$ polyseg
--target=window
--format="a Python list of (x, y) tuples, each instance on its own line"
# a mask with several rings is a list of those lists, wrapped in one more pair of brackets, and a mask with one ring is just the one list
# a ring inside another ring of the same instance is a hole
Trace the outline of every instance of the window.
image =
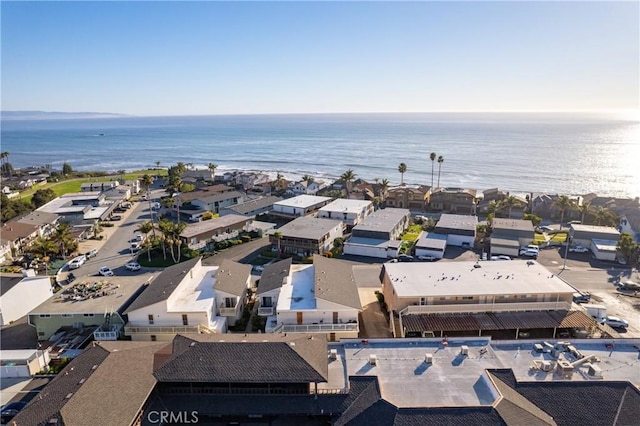
[(149, 314), (148, 317), (149, 325), (153, 325), (154, 323), (154, 318), (153, 314)]
[(233, 298), (225, 298), (225, 307), (228, 308), (235, 308), (236, 306), (236, 300)]
[(87, 314), (86, 313), (82, 315), (85, 317), (94, 317), (94, 314), (91, 313)]
[(473, 300), (473, 297), (471, 296), (464, 296), (463, 295), (462, 300)]
[(49, 314), (40, 314), (39, 317), (42, 318), (49, 318), (52, 316)]
[(188, 315), (183, 313), (182, 318), (183, 325), (187, 326), (188, 324)]
[(157, 339), (156, 335), (151, 335), (150, 337), (151, 341), (157, 341)]
[(262, 298), (262, 306), (265, 307), (272, 307), (273, 305), (272, 298), (271, 296), (267, 296)]

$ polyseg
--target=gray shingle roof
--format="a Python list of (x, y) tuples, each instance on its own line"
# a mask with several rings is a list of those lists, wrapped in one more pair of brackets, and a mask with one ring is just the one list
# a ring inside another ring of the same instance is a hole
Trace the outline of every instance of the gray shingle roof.
[(169, 267), (162, 271), (132, 303), (126, 311), (126, 313), (166, 300), (177, 287), (180, 283), (188, 271), (189, 271), (200, 261), (200, 257), (198, 257)]
[(314, 255), (313, 260), (315, 271), (315, 276), (314, 293), (316, 298), (351, 307), (358, 309), (362, 309), (358, 292), (353, 273), (353, 266), (348, 263), (333, 259), (326, 258), (319, 255)]
[(251, 273), (251, 265), (242, 264), (226, 259), (224, 259), (218, 269), (216, 276), (216, 280), (214, 285), (214, 289), (237, 296), (242, 296), (245, 294), (247, 287), (247, 281)]
[(288, 277), (291, 269), (292, 262), (292, 258), (288, 258), (271, 264), (265, 267), (260, 279), (258, 289), (258, 295), (281, 287), (285, 278)]
[(222, 336), (204, 335), (177, 336), (170, 345), (174, 352), (166, 357), (166, 361), (158, 364), (154, 374), (160, 382), (179, 382), (248, 383), (252, 382), (271, 383), (299, 383), (326, 382), (328, 377), (327, 351), (326, 340), (323, 336), (291, 335), (254, 335), (245, 336), (237, 335), (226, 335)]

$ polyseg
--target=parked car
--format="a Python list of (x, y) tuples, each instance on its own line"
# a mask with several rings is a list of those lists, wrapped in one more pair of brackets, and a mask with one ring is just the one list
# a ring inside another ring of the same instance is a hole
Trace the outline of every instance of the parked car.
[(126, 264), (125, 263), (125, 268), (130, 271), (137, 271), (141, 269), (141, 265), (139, 263), (135, 262), (131, 262)]
[(530, 257), (537, 258), (539, 254), (539, 251), (537, 250), (528, 249), (524, 249), (519, 251), (520, 256)]
[(126, 209), (123, 207), (118, 207), (113, 210), (113, 211), (118, 213), (122, 213), (126, 212)]
[(628, 326), (628, 322), (618, 317), (612, 316), (607, 316), (601, 319), (601, 323), (604, 324), (608, 325), (613, 328), (621, 328), (626, 329)]
[(122, 216), (120, 215), (115, 215), (111, 216), (110, 220), (113, 221), (118, 221), (122, 219)]
[(92, 249), (85, 254), (85, 255), (87, 259), (93, 258), (93, 257), (97, 256), (98, 250), (96, 249)]
[(569, 252), (581, 253), (585, 253), (589, 252), (589, 249), (585, 247), (581, 246), (577, 245), (579, 246), (574, 246), (569, 248)]
[(105, 266), (104, 266), (100, 268), (98, 272), (100, 276), (109, 276), (107, 277), (114, 276), (114, 275), (113, 271), (109, 268)]
[(423, 261), (435, 261), (437, 258), (435, 256), (429, 255), (423, 255), (421, 256), (417, 256), (418, 260)]
[(398, 259), (399, 262), (413, 262), (414, 260), (413, 256), (408, 255), (404, 254), (400, 254), (397, 259)]
[(81, 255), (71, 260), (68, 264), (69, 269), (76, 269), (83, 265), (86, 262), (87, 258), (85, 255)]
[(640, 291), (640, 284), (634, 282), (629, 280), (617, 284), (619, 285), (618, 289), (621, 290)]
[(538, 226), (537, 229), (540, 232), (550, 232), (555, 230), (553, 228), (549, 226), (544, 225), (542, 226)]
[(0, 415), (0, 422), (3, 424), (8, 424), (18, 413), (27, 403), (24, 401), (17, 401), (19, 402), (14, 402), (7, 404), (1, 408)]
[(586, 303), (590, 302), (591, 296), (589, 293), (579, 292), (577, 292), (573, 294), (573, 302), (578, 304), (582, 303)]
[(498, 255), (496, 256), (491, 256), (491, 260), (493, 261), (502, 260), (511, 260), (513, 259), (509, 256), (505, 255)]

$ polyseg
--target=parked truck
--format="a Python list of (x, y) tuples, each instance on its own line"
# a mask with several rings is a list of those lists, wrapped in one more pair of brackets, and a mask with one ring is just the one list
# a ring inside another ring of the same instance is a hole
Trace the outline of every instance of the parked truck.
[(592, 304), (585, 304), (581, 305), (586, 309), (588, 315), (594, 318), (598, 319), (605, 318), (607, 315), (607, 309), (604, 305)]

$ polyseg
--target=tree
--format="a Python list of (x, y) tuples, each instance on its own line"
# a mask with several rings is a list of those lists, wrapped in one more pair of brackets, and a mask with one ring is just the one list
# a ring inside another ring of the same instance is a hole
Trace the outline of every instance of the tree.
[(151, 246), (152, 248), (151, 242), (149, 238), (147, 238), (148, 234), (148, 233), (152, 231), (154, 227), (153, 223), (150, 221), (146, 221), (139, 224), (138, 229), (139, 231), (145, 235), (145, 245), (147, 246), (148, 260), (150, 263), (151, 261)]
[(54, 242), (50, 240), (40, 236), (35, 239), (29, 247), (28, 251), (42, 258), (45, 258), (54, 253), (59, 249)]
[(302, 177), (302, 181), (306, 182), (307, 184), (308, 185), (314, 182), (314, 177), (306, 174)]
[(571, 209), (575, 207), (575, 201), (565, 195), (561, 195), (553, 201), (552, 206), (560, 210), (561, 212), (560, 224), (560, 228), (562, 228), (564, 221), (564, 216), (566, 211)]
[[(140, 183), (144, 190), (147, 198), (149, 209), (150, 214), (153, 221), (153, 212), (152, 208), (151, 201), (150, 189), (154, 181), (154, 178), (148, 174), (144, 174), (141, 178)], [(152, 228), (154, 239), (156, 236), (155, 231), (155, 227)]]
[(282, 233), (281, 231), (277, 231), (273, 234), (275, 241), (276, 239), (277, 247), (277, 251), (279, 258), (281, 254), (281, 249), (280, 242), (282, 238)]
[(618, 250), (624, 255), (629, 265), (633, 266), (637, 263), (638, 259), (638, 254), (640, 247), (633, 239), (631, 235), (627, 233), (623, 233), (618, 241), (617, 246)]
[(163, 253), (163, 257), (166, 261), (167, 256), (166, 255), (166, 244), (170, 238), (173, 227), (173, 223), (169, 220), (163, 219), (158, 222), (158, 227), (162, 235), (161, 242)]
[(208, 169), (210, 170), (213, 177), (214, 182), (215, 180), (215, 171), (218, 166), (218, 165), (215, 164), (210, 162), (207, 166)]
[(33, 194), (31, 202), (36, 209), (46, 204), (51, 201), (57, 197), (54, 191), (50, 187), (45, 189), (39, 189)]
[(512, 209), (513, 207), (521, 205), (521, 202), (514, 196), (508, 196), (506, 199), (502, 200), (502, 204), (508, 211), (508, 217), (510, 220)]
[(29, 204), (22, 200), (16, 199), (9, 199), (4, 193), (0, 193), (0, 203), (1, 219), (3, 223), (8, 221), (16, 217), (32, 211), (33, 208), (31, 204)]
[(398, 167), (398, 170), (401, 175), (401, 181), (400, 185), (402, 186), (404, 185), (403, 178), (405, 172), (406, 174), (407, 169), (407, 165), (404, 163), (400, 163)]
[(580, 211), (581, 217), (581, 222), (585, 224), (585, 218), (589, 215), (593, 214), (594, 210), (591, 203), (587, 201), (584, 201), (578, 208), (579, 213)]
[(601, 226), (615, 226), (617, 221), (616, 220), (616, 216), (614, 212), (605, 207), (599, 206), (595, 211), (595, 216), (594, 220), (596, 225)]
[(349, 198), (351, 190), (351, 182), (355, 180), (356, 175), (352, 169), (349, 169), (343, 173), (340, 178), (345, 182), (345, 184), (347, 192), (347, 198)]
[(62, 168), (62, 172), (64, 176), (69, 175), (73, 173), (73, 169), (71, 165), (66, 162), (64, 162)]
[(444, 158), (443, 156), (439, 156), (437, 160), (437, 161), (439, 165), (438, 175), (438, 179), (437, 183), (438, 189), (440, 186), (440, 180), (442, 163), (444, 162)]
[(534, 214), (528, 213), (523, 216), (523, 220), (530, 220), (534, 226), (538, 226), (542, 222), (542, 218), (541, 217)]
[(159, 161), (155, 161), (156, 168), (159, 169), (160, 169), (160, 166), (161, 162)]
[(60, 249), (59, 253), (60, 253), (63, 259), (67, 257), (67, 251), (70, 249), (74, 242), (71, 236), (71, 228), (69, 224), (65, 222), (59, 223), (52, 236), (52, 240)]
[(430, 155), (430, 159), (432, 163), (431, 180), (431, 189), (433, 188), (434, 180), (434, 166), (437, 155), (435, 152), (431, 152)]
[(381, 204), (385, 205), (384, 204), (384, 203), (386, 196), (387, 190), (390, 184), (389, 180), (385, 178), (384, 180), (383, 178), (380, 184), (380, 194)]
[(97, 219), (94, 220), (93, 229), (93, 237), (96, 238), (97, 238), (102, 231), (103, 230), (102, 227)]

